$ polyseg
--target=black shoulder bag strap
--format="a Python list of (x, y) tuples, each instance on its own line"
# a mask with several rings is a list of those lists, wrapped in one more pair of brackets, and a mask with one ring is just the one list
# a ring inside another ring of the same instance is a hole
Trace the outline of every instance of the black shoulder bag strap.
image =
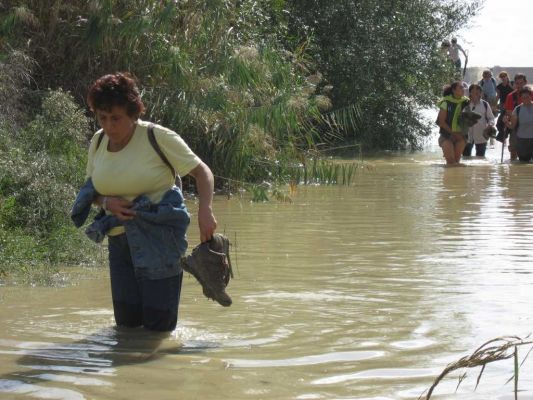
[(162, 151), (156, 140), (154, 132), (154, 124), (150, 123), (147, 128), (148, 138), (151, 145), (157, 154), (170, 170), (175, 180), (175, 184), (181, 189), (182, 185), (180, 176), (178, 175), (166, 156)]
[(176, 173), (173, 167), (166, 156), (164, 154), (159, 146), (155, 137), (154, 130), (154, 124), (150, 123), (147, 128), (148, 138), (151, 145), (155, 151), (159, 156), (161, 159), (171, 171), (175, 179)]
[(521, 106), (523, 105), (518, 105), (516, 108), (517, 122), (515, 127), (514, 130), (516, 133), (518, 130), (519, 124), (520, 120), (519, 122), (519, 117), (521, 109)]
[(102, 130), (97, 140), (96, 149), (94, 150), (98, 150), (99, 147), (103, 139), (104, 135), (104, 131)]

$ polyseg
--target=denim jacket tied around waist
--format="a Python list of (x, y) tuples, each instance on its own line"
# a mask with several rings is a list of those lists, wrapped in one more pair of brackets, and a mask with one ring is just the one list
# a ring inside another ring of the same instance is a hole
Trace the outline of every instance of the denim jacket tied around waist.
[[(113, 215), (106, 215), (102, 209), (92, 223), (86, 228), (85, 232), (90, 239), (98, 243), (102, 242), (106, 234), (111, 228), (122, 225), (124, 226), (134, 267), (137, 269), (137, 274), (148, 279), (161, 279), (178, 275), (181, 271), (180, 258), (184, 255), (187, 248), (186, 231), (190, 221), (190, 216), (185, 206), (181, 190), (176, 186), (166, 192), (159, 203), (154, 204), (144, 195), (137, 197), (133, 202), (136, 215), (132, 220), (121, 221)], [(88, 217), (93, 201), (98, 194), (95, 189), (90, 177), (79, 191), (71, 211), (71, 217), (76, 227), (81, 227)]]

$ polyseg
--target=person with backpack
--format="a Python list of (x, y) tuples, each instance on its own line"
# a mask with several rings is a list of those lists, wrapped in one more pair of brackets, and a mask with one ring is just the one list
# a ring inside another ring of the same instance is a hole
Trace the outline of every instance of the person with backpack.
[(470, 101), (466, 109), (482, 115), (476, 124), (469, 128), (468, 134), (467, 143), (463, 152), (463, 156), (470, 156), (475, 145), (477, 157), (484, 157), (486, 151), (488, 138), (483, 135), (488, 126), (494, 126), (495, 118), (488, 102), (482, 99), (482, 89), (480, 85), (476, 84), (472, 84), (469, 88), (470, 97)]
[(496, 87), (497, 91), (497, 95), (499, 100), (498, 107), (499, 105), (499, 113), (496, 125), (498, 132), (496, 139), (497, 140), (503, 143), (505, 136), (505, 125), (503, 120), (505, 113), (505, 102), (508, 94), (513, 91), (513, 83), (509, 79), (508, 73), (506, 71), (502, 71), (497, 75), (501, 82)]
[[(525, 75), (521, 73), (519, 73), (514, 76), (514, 90), (508, 94), (505, 103), (505, 110), (506, 114), (503, 119), (504, 125), (505, 123), (508, 127), (508, 123), (511, 118), (513, 112), (518, 105), (521, 104), (521, 98), (519, 94), (524, 87), (527, 83), (527, 79)], [(510, 160), (512, 161), (516, 160), (518, 156), (516, 149), (516, 136), (514, 130), (510, 130), (509, 137), (509, 144), (508, 148), (510, 155)]]
[(183, 274), (179, 261), (187, 247), (186, 232), (189, 222), (189, 215), (185, 207), (181, 190), (174, 185), (176, 175), (182, 176), (189, 175), (194, 178), (199, 196), (198, 221), (201, 242), (209, 241), (215, 234), (217, 222), (212, 210), (214, 179), (211, 170), (189, 147), (179, 135), (167, 128), (139, 119), (145, 110), (136, 81), (130, 73), (115, 73), (102, 76), (90, 86), (87, 97), (88, 104), (101, 128), (93, 137), (89, 149), (86, 174), (95, 191), (92, 201), (102, 209), (106, 216), (115, 216), (121, 224), (107, 230), (112, 299), (115, 319), (118, 326), (133, 327), (141, 326), (152, 331), (171, 331), (175, 329)]
[(478, 83), (482, 90), (482, 99), (488, 102), (494, 109), (497, 105), (497, 84), (490, 70), (484, 70), (482, 74), (482, 79)]
[(519, 161), (528, 162), (532, 160), (533, 156), (533, 89), (529, 86), (525, 85), (518, 93), (521, 99), (521, 104), (517, 105), (507, 123), (509, 128), (515, 130), (516, 144), (516, 149)]
[(440, 128), (440, 135), (438, 141), (439, 145), (442, 149), (444, 157), (446, 161), (446, 167), (461, 166), (460, 161), (466, 144), (464, 135), (459, 124), (459, 117), (461, 113), (467, 106), (469, 102), (468, 97), (464, 96), (464, 89), (461, 81), (457, 81), (445, 87), (443, 93), (443, 98), (437, 104), (439, 108), (439, 113), (437, 119), (437, 123)]

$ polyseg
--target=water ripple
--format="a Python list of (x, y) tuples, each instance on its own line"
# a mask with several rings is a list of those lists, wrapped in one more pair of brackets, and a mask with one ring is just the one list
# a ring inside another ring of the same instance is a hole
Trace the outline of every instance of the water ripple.
[(367, 360), (385, 356), (385, 351), (351, 351), (349, 352), (336, 352), (292, 358), (279, 359), (275, 360), (261, 359), (228, 359), (224, 360), (228, 365), (229, 367), (240, 368), (259, 368), (282, 367), (313, 365), (330, 363)]

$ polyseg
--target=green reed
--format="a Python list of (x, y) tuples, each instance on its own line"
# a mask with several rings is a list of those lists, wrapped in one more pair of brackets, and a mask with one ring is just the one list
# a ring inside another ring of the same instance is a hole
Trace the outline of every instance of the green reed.
[[(529, 356), (532, 350), (531, 346), (533, 343), (529, 335), (524, 338), (516, 336), (499, 337), (488, 341), (476, 349), (473, 353), (447, 365), (445, 369), (435, 379), (430, 388), (419, 396), (419, 400), (430, 400), (434, 390), (440, 383), (445, 378), (452, 372), (461, 370), (465, 372), (460, 374), (457, 389), (466, 378), (468, 370), (476, 368), (480, 368), (476, 381), (475, 389), (477, 389), (488, 364), (495, 362), (511, 359), (513, 360), (513, 376), (505, 384), (513, 382), (513, 391), (515, 400), (518, 399), (519, 370)], [(519, 363), (518, 348), (522, 346), (526, 346), (530, 347), (523, 359)]]
[(327, 160), (316, 158), (312, 158), (309, 163), (304, 163), (302, 167), (297, 169), (294, 171), (293, 180), (298, 183), (307, 184), (343, 185), (348, 186), (352, 184), (354, 180), (356, 172), (361, 168), (362, 163), (358, 161), (343, 161)]

